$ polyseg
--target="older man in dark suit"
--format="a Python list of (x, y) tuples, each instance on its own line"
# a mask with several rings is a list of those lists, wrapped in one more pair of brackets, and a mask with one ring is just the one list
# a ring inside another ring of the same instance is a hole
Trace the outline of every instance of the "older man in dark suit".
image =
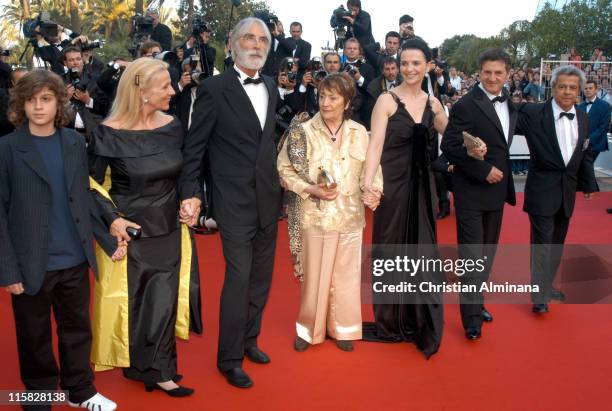
[(220, 326), (217, 365), (230, 384), (243, 388), (251, 387), (252, 381), (242, 368), (243, 356), (256, 363), (269, 363), (269, 357), (257, 347), (257, 339), (261, 329), (262, 315), (270, 287), (274, 262), (278, 215), (280, 208), (281, 191), (276, 165), (276, 147), (274, 137), (275, 115), (279, 94), (273, 79), (259, 74), (270, 48), (271, 36), (264, 22), (255, 18), (246, 18), (236, 25), (230, 39), (234, 67), (221, 75), (205, 80), (200, 86), (193, 110), (192, 123), (184, 148), (184, 166), (181, 177), (182, 215), (194, 218), (198, 216), (201, 195), (198, 180), (204, 152), (208, 150), (209, 166), (213, 177), (210, 212), (218, 225), (221, 236), (226, 264), (225, 280), (221, 297)]
[[(453, 106), (441, 146), (442, 150), (454, 168), (452, 179), (457, 220), (457, 237), (462, 258), (482, 258), (487, 255), (486, 269), (481, 273), (475, 273), (461, 278), (462, 282), (475, 284), (479, 288), (481, 283), (487, 281), (501, 230), (504, 203), (516, 205), (515, 192), (509, 156), (509, 150), (517, 119), (517, 109), (509, 99), (503, 85), (509, 76), (510, 60), (507, 54), (499, 49), (492, 49), (484, 52), (480, 57), (480, 76), (481, 82)], [(468, 339), (480, 339), (482, 322), (491, 321), (492, 317), (484, 307), (484, 297), (482, 293), (461, 293), (461, 313), (463, 325)], [(462, 134), (465, 131), (482, 140), (487, 148), (483, 159), (478, 159), (468, 155)]]
[(585, 83), (584, 73), (571, 65), (556, 68), (552, 73), (551, 82), (553, 98), (543, 104), (526, 104), (520, 108), (516, 132), (526, 137), (530, 152), (529, 173), (526, 181), (524, 211), (528, 212), (531, 225), (531, 260), (532, 282), (540, 287), (539, 292), (532, 295), (534, 313), (539, 314), (548, 312), (548, 301), (552, 299), (564, 300), (564, 295), (552, 286), (561, 258), (563, 245), (567, 233), (575, 202), (576, 191), (583, 191), (585, 198), (590, 199), (595, 191), (598, 191), (594, 173), (592, 154), (589, 141), (589, 127), (587, 114), (575, 108), (575, 102)]

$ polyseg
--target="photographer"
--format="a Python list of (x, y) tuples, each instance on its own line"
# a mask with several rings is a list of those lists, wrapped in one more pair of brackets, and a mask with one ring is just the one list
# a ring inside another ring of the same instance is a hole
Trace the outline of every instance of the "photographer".
[[(300, 85), (297, 91), (286, 96), (285, 100), (294, 114), (306, 112), (312, 117), (319, 111), (318, 96), (318, 87), (320, 83), (328, 74), (324, 68), (319, 57), (315, 57), (308, 62), (306, 66), (306, 71), (302, 77)], [(335, 53), (329, 53), (325, 55), (335, 68), (335, 73), (339, 72), (340, 63), (339, 62), (339, 56)]]
[[(89, 42), (86, 36), (82, 36), (69, 30), (57, 24), (39, 17), (38, 24), (34, 30), (34, 38), (32, 43), (35, 48), (35, 54), (49, 64), (52, 71), (62, 76), (65, 72), (63, 62), (63, 50), (71, 46), (75, 46), (80, 43), (84, 44)], [(61, 40), (61, 34), (69, 36), (69, 39)]]
[(330, 74), (339, 72), (341, 68), (341, 58), (337, 52), (329, 52), (324, 55), (323, 60), (324, 69), (327, 74)]
[(6, 61), (9, 55), (9, 50), (2, 50), (0, 47), (1, 52), (0, 61), (0, 89), (8, 89), (10, 85), (10, 79), (12, 71), (11, 67)]
[(98, 78), (105, 69), (105, 65), (100, 59), (95, 56), (94, 51), (95, 48), (100, 48), (101, 44), (98, 40), (81, 46), (83, 53), (84, 67), (84, 71), (92, 78)]
[(363, 61), (360, 44), (358, 40), (354, 38), (349, 38), (345, 43), (344, 54), (347, 60), (343, 67), (342, 71), (347, 72), (351, 78), (355, 81), (357, 88), (357, 92), (352, 102), (352, 106), (353, 112), (352, 119), (368, 127), (369, 122), (368, 107), (367, 103), (368, 99), (367, 89), (370, 82), (374, 77), (374, 70), (371, 65)]
[(382, 74), (383, 62), (389, 57), (397, 58), (398, 53), (400, 46), (400, 34), (394, 31), (389, 31), (385, 37), (385, 49), (380, 49), (379, 43), (376, 43), (363, 47), (366, 59), (366, 61), (374, 67), (376, 76), (380, 76)]
[(149, 40), (142, 43), (138, 49), (138, 57), (154, 57), (158, 54), (162, 52), (162, 48), (161, 44), (153, 40)]
[(399, 22), (399, 33), (401, 37), (400, 40), (400, 45), (411, 38), (415, 38), (414, 23), (414, 18), (407, 14), (400, 17)]
[(276, 77), (282, 58), (282, 49), (287, 48), (286, 44), (281, 47), (281, 42), (285, 37), (283, 24), (273, 15), (266, 12), (264, 13), (255, 13), (260, 14), (259, 18), (263, 20), (271, 33), (272, 39), (265, 64), (261, 71), (262, 74), (272, 77)]
[(202, 71), (205, 77), (210, 77), (214, 75), (214, 66), (216, 58), (216, 49), (209, 44), (211, 39), (211, 31), (207, 24), (200, 17), (194, 20), (192, 34), (191, 35), (184, 45), (184, 58), (188, 58), (196, 54), (199, 56)]
[(150, 39), (157, 42), (161, 45), (162, 51), (167, 51), (171, 50), (172, 44), (172, 33), (169, 27), (159, 21), (159, 14), (157, 10), (151, 9), (146, 12), (146, 17), (153, 19), (153, 31), (150, 37)]
[(291, 36), (280, 40), (279, 48), (277, 50), (279, 57), (283, 58), (290, 57), (294, 58), (298, 66), (298, 81), (300, 80), (306, 70), (306, 66), (310, 59), (312, 45), (301, 38), (302, 32), (302, 25), (298, 22), (293, 22), (290, 26), (290, 32)]
[(101, 74), (97, 80), (96, 83), (98, 87), (105, 95), (109, 102), (113, 102), (115, 98), (117, 87), (122, 74), (129, 64), (129, 61), (117, 57), (116, 59), (108, 63), (108, 67)]
[(182, 72), (178, 86), (179, 91), (174, 98), (175, 113), (181, 122), (185, 131), (189, 130), (191, 123), (191, 115), (193, 108), (193, 104), (196, 98), (198, 86), (203, 79), (201, 61), (193, 59), (193, 55), (183, 60), (182, 65)]
[(362, 10), (361, 1), (359, 0), (347, 0), (347, 8), (351, 11), (351, 15), (342, 17), (349, 25), (353, 35), (359, 42), (364, 47), (375, 42), (372, 31), (370, 14)]
[(85, 136), (100, 122), (106, 114), (109, 106), (109, 100), (97, 87), (95, 79), (91, 78), (84, 70), (84, 64), (82, 52), (78, 47), (69, 47), (64, 50), (64, 64), (68, 71), (64, 76), (64, 81), (67, 85), (66, 90), (75, 113), (70, 122), (70, 126)]
[(369, 112), (370, 112), (379, 96), (384, 92), (388, 91), (399, 85), (400, 81), (398, 60), (394, 57), (388, 56), (382, 62), (380, 70), (382, 74), (371, 81), (367, 89), (369, 100)]

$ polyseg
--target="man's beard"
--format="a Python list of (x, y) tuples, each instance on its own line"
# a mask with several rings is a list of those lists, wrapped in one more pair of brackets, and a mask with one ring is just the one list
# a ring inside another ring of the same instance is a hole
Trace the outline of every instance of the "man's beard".
[(263, 53), (255, 51), (251, 51), (239, 50), (236, 56), (236, 63), (250, 70), (260, 70), (264, 65), (267, 57), (267, 53)]

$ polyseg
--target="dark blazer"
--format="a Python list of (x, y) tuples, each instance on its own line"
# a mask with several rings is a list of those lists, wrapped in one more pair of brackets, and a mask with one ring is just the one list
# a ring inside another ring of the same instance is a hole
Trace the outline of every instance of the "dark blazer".
[(185, 141), (183, 152), (184, 163), (179, 184), (181, 200), (201, 195), (201, 190), (197, 181), (200, 174), (204, 152), (207, 151), (210, 159), (209, 164), (213, 180), (211, 191), (211, 203), (209, 212), (220, 225), (249, 226), (265, 227), (277, 220), (280, 207), (280, 189), (279, 178), (276, 167), (275, 124), (275, 113), (279, 99), (276, 85), (270, 77), (262, 76), (269, 95), (269, 101), (266, 122), (263, 132), (253, 107), (234, 70), (228, 70), (222, 74), (205, 80), (199, 87), (198, 96), (195, 102), (192, 117), (192, 125)]
[(162, 47), (162, 51), (167, 51), (171, 50), (172, 46), (172, 33), (169, 27), (159, 22), (154, 28), (151, 36), (151, 40), (158, 42)]
[(184, 127), (182, 128), (186, 131), (188, 130), (189, 118), (189, 114), (191, 106), (191, 95), (193, 87), (192, 85), (187, 85), (183, 90), (176, 95), (175, 106), (175, 113)]
[[(515, 192), (509, 155), (509, 147), (512, 141), (517, 120), (518, 109), (508, 98), (509, 118), (509, 141), (507, 142), (493, 104), (477, 84), (473, 89), (456, 103), (451, 110), (448, 124), (441, 144), (441, 148), (449, 162), (455, 166), (452, 174), (455, 204), (457, 208), (489, 211), (501, 210), (506, 202), (512, 205), (516, 204)], [(483, 161), (469, 157), (463, 143), (462, 131), (467, 132), (483, 140), (487, 146), (487, 153)], [(503, 180), (495, 184), (489, 184), (486, 179), (493, 165), (503, 173)]]
[[(0, 286), (23, 282), (26, 294), (33, 295), (38, 292), (44, 280), (48, 258), (47, 248), (50, 240), (49, 226), (51, 194), (46, 168), (36, 148), (26, 125), (0, 140)], [(60, 129), (61, 134), (65, 172), (71, 213), (80, 238), (90, 267), (96, 272), (97, 268), (93, 244), (94, 233), (97, 241), (110, 256), (116, 249), (116, 240), (108, 233), (108, 229), (103, 223), (89, 189), (89, 178), (85, 145), (83, 138), (77, 133), (68, 129)]]
[[(35, 50), (39, 57), (49, 64), (52, 71), (61, 76), (63, 76), (65, 72), (64, 70), (63, 57), (62, 51), (61, 51), (54, 45), (49, 44), (41, 47), (37, 46)], [(59, 43), (63, 50), (72, 45), (72, 41), (67, 39)]]
[(0, 88), (0, 137), (4, 136), (14, 131), (14, 127), (12, 123), (8, 119), (8, 109), (9, 99), (8, 90)]
[[(606, 102), (598, 98), (596, 98), (587, 114), (588, 114), (589, 132), (589, 138), (592, 150), (597, 152), (608, 151), (608, 144), (607, 133), (610, 126), (611, 113), (612, 107)], [(583, 102), (576, 107), (586, 112), (587, 108), (586, 102)]]
[(543, 104), (526, 104), (520, 107), (516, 130), (517, 134), (525, 135), (530, 151), (529, 171), (525, 188), (525, 196), (524, 211), (534, 215), (547, 216), (554, 216), (561, 208), (567, 218), (571, 217), (574, 208), (576, 191), (582, 191), (586, 193), (598, 191), (594, 173), (591, 148), (588, 143), (588, 119), (586, 113), (580, 110), (576, 110), (579, 135), (575, 150), (567, 166), (564, 162), (557, 139), (553, 114), (552, 99)]
[(375, 42), (372, 32), (371, 18), (368, 12), (361, 9), (359, 13), (356, 17), (352, 26), (353, 33), (355, 37), (359, 41), (361, 46), (364, 47)]
[[(277, 50), (277, 54), (279, 61), (286, 57), (291, 57), (298, 58), (298, 66), (301, 71), (305, 70), (307, 64), (310, 59), (311, 53), (311, 44), (303, 39), (299, 39), (297, 42), (291, 37), (287, 37), (280, 40)], [(296, 53), (292, 53), (294, 49)]]
[(319, 110), (318, 98), (315, 92), (315, 88), (311, 85), (306, 86), (306, 92), (304, 93), (299, 92), (299, 85), (294, 92), (289, 94), (285, 96), (285, 101), (291, 108), (293, 113), (298, 114), (296, 113), (307, 112), (312, 118)]

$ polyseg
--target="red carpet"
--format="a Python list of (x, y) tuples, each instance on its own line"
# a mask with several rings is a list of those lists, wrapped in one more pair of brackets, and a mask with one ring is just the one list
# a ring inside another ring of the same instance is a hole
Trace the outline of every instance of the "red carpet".
[[(141, 385), (123, 379), (119, 370), (96, 374), (97, 389), (117, 402), (121, 410), (314, 410), (318, 409), (355, 410), (403, 409), (420, 410), (610, 410), (609, 394), (612, 377), (612, 305), (554, 305), (547, 316), (535, 317), (526, 305), (488, 305), (495, 318), (494, 323), (484, 325), (482, 339), (473, 343), (464, 338), (457, 305), (446, 306), (446, 321), (441, 351), (428, 361), (410, 344), (356, 343), (354, 353), (340, 352), (330, 340), (301, 354), (293, 351), (294, 323), (298, 307), (298, 288), (291, 275), (285, 223), (280, 228), (274, 281), (259, 343), (272, 359), (272, 364), (264, 366), (245, 362), (244, 367), (256, 383), (252, 389), (242, 390), (229, 386), (215, 368), (219, 299), (224, 269), (219, 236), (197, 237), (203, 287), (205, 330), (203, 337), (193, 336), (188, 343), (179, 342), (179, 371), (185, 376), (184, 383), (198, 391), (189, 399), (173, 399), (160, 392), (146, 393)], [(568, 235), (568, 243), (611, 243), (612, 216), (605, 214), (605, 208), (612, 207), (612, 193), (600, 193), (590, 203), (579, 197)], [(21, 389), (10, 300), (5, 293), (1, 293), (0, 346), (4, 355), (0, 383), (0, 390)], [(529, 236), (528, 219), (519, 206), (506, 208), (501, 238), (503, 243), (527, 243)], [(456, 239), (454, 218), (447, 218), (439, 223), (440, 243), (454, 243)], [(364, 318), (371, 318), (371, 307), (363, 306)]]

